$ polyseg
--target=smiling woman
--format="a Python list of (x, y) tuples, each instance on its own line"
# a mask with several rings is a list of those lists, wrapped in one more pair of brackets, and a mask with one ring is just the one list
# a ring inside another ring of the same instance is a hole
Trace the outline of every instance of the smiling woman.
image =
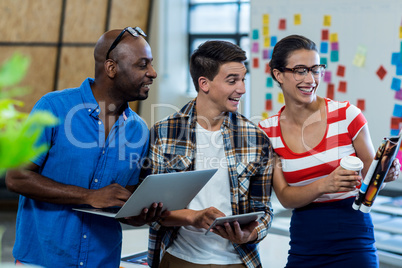
[[(345, 170), (340, 167), (340, 161), (344, 156), (353, 155), (361, 159), (364, 164), (362, 176), (366, 174), (375, 154), (371, 141), (366, 119), (358, 108), (348, 102), (339, 102), (316, 95), (325, 68), (320, 63), (320, 58), (315, 43), (304, 36), (292, 35), (282, 39), (275, 45), (270, 64), (272, 77), (278, 82), (285, 98), (285, 106), (276, 114), (261, 122), (260, 126), (268, 135), (278, 156), (276, 160), (282, 164), (275, 165), (273, 186), (278, 199), (284, 207), (293, 208), (290, 229), (290, 248), (287, 267), (338, 267), (343, 264), (348, 267), (357, 266), (377, 268), (378, 258), (374, 244), (373, 224), (370, 215), (361, 213), (351, 207), (360, 186), (361, 176), (355, 171)], [(400, 174), (395, 168), (399, 163), (394, 162), (394, 169), (387, 180), (392, 182)], [(331, 232), (327, 230), (338, 230), (339, 226), (346, 226), (351, 231)], [(329, 261), (328, 255), (332, 256)]]

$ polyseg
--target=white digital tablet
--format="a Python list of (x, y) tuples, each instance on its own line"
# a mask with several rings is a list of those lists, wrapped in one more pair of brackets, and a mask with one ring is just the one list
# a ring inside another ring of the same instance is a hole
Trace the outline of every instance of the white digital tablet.
[(135, 216), (139, 215), (144, 208), (149, 208), (154, 201), (155, 203), (163, 202), (163, 209), (167, 209), (171, 211), (180, 209), (184, 209), (212, 177), (216, 173), (217, 169), (209, 169), (207, 170), (197, 170), (193, 171), (155, 174), (147, 176), (122, 207), (104, 208), (74, 208), (73, 210), (109, 217), (119, 218)]
[(261, 217), (264, 216), (265, 212), (263, 211), (259, 211), (257, 212), (253, 212), (244, 214), (227, 216), (225, 217), (220, 217), (215, 219), (206, 232), (205, 235), (206, 235), (211, 232), (209, 231), (212, 229), (216, 226), (223, 226), (224, 223), (227, 222), (231, 224), (236, 221), (241, 225), (245, 225), (257, 220)]

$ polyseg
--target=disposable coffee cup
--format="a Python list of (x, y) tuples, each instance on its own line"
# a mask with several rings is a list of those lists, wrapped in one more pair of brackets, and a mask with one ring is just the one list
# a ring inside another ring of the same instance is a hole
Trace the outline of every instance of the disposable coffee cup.
[[(359, 172), (360, 175), (360, 172), (363, 167), (363, 163), (358, 157), (352, 156), (345, 156), (347, 157), (343, 157), (340, 162), (341, 167), (345, 169), (346, 170), (350, 170)], [(353, 209), (358, 210), (359, 210), (360, 206), (361, 205), (356, 205), (354, 202), (352, 205)]]
[(346, 156), (342, 158), (340, 162), (341, 167), (345, 169), (346, 170), (350, 170), (360, 172), (363, 167), (363, 163), (358, 157), (352, 156)]

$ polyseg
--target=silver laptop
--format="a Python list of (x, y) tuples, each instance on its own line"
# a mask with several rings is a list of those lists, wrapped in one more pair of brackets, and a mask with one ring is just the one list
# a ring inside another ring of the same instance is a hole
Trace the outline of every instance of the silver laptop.
[(207, 170), (201, 170), (159, 174), (155, 174), (147, 176), (122, 207), (102, 208), (74, 208), (73, 210), (95, 214), (110, 217), (119, 218), (135, 216), (139, 215), (144, 208), (149, 208), (152, 203), (157, 202), (163, 202), (163, 209), (167, 209), (171, 211), (180, 209), (184, 209), (212, 177), (216, 173), (217, 169), (209, 169)]

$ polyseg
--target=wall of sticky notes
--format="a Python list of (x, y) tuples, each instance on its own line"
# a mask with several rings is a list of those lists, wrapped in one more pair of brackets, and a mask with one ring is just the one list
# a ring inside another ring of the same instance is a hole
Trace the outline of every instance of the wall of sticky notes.
[(391, 135), (397, 135), (402, 126), (402, 6), (400, 0), (389, 0), (385, 1), (371, 0), (329, 0), (325, 1), (307, 0), (300, 1), (288, 0), (251, 0), (251, 15), (250, 62), (251, 90), (250, 94), (251, 108), (250, 114), (253, 121), (257, 122), (262, 118), (275, 114), (284, 104), (282, 91), (270, 75), (269, 63), (275, 44), (284, 37), (291, 34), (301, 34), (311, 39), (316, 43), (322, 63), (327, 65), (327, 69), (318, 89), (317, 94), (321, 96), (341, 101), (347, 100), (361, 109), (368, 121), (374, 147), (377, 148), (382, 138)]

